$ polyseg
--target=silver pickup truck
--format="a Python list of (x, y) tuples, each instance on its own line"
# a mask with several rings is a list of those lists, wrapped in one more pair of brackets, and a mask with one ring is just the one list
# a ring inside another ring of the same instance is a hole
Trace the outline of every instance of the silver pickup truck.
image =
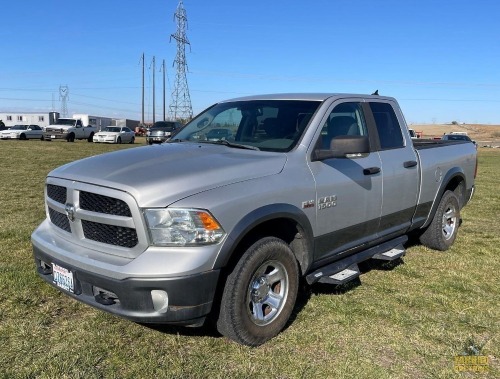
[[(436, 250), (447, 250), (454, 242), (461, 222), (460, 211), (472, 197), (477, 166), (476, 147), (470, 142), (412, 140), (396, 100), (389, 97), (342, 94), (285, 94), (247, 97), (219, 102), (198, 115), (167, 143), (124, 150), (69, 163), (52, 171), (46, 179), (45, 204), (47, 217), (32, 235), (35, 263), (40, 277), (72, 297), (95, 307), (137, 322), (200, 325), (211, 315), (220, 333), (242, 344), (256, 346), (272, 338), (284, 328), (294, 308), (301, 277), (311, 284), (318, 282), (339, 285), (360, 276), (359, 263), (369, 259), (394, 260), (404, 255), (409, 232), (418, 235), (422, 244)], [(228, 129), (220, 139), (210, 137), (213, 129)]]

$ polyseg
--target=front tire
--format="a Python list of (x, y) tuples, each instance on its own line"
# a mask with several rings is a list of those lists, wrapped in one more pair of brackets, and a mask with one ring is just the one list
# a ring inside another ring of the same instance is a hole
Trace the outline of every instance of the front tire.
[(431, 223), (420, 237), (420, 242), (425, 246), (435, 250), (444, 251), (449, 249), (455, 241), (460, 223), (460, 206), (459, 200), (455, 193), (451, 191), (446, 191), (441, 199)]
[(299, 267), (294, 255), (289, 246), (279, 238), (267, 237), (259, 240), (249, 247), (229, 275), (223, 292), (219, 318), (217, 322), (217, 328), (220, 333), (233, 340), (244, 345), (255, 346), (261, 345), (275, 336), (284, 328), (293, 310), (297, 296), (299, 280)]
[(119, 137), (116, 139), (116, 142), (117, 144), (121, 144), (122, 140), (121, 141), (121, 137)]

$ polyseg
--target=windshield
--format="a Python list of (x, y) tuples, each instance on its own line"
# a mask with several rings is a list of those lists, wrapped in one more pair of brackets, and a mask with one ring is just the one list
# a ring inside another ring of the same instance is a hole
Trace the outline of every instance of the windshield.
[(222, 103), (215, 105), (199, 115), (183, 128), (175, 137), (174, 141), (182, 140), (199, 142), (214, 143), (221, 141), (233, 142), (239, 145), (255, 147), (265, 151), (285, 152), (291, 150), (296, 144), (302, 135), (312, 116), (321, 103), (317, 101), (276, 100), (255, 100), (251, 101), (241, 101)]
[(56, 121), (55, 125), (75, 125), (76, 121), (77, 120), (71, 119), (67, 119), (61, 118)]
[(158, 121), (153, 124), (152, 128), (163, 128), (168, 127), (166, 128), (174, 129), (176, 128), (176, 124), (175, 122), (167, 121)]
[(10, 128), (12, 130), (25, 130), (29, 127), (26, 125), (16, 125)]
[(156, 126), (149, 129), (152, 131), (158, 131), (171, 132), (175, 130), (176, 129), (172, 126)]
[(461, 140), (470, 141), (470, 138), (468, 136), (462, 135), (447, 135), (446, 134), (445, 139), (459, 141), (457, 140)]
[(103, 130), (106, 132), (115, 132), (119, 133), (120, 131), (120, 127), (107, 127)]

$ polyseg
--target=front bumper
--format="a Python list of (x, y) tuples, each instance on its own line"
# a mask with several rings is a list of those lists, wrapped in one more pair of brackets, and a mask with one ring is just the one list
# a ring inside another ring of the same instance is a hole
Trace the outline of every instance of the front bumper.
[(48, 141), (53, 140), (66, 140), (68, 136), (68, 133), (55, 132), (51, 132), (49, 131), (43, 133), (44, 140)]
[(146, 136), (146, 143), (150, 143), (148, 144), (155, 143), (161, 143), (165, 142), (170, 139), (171, 135), (171, 133), (167, 133), (169, 134), (159, 135), (152, 135)]
[(94, 136), (93, 138), (93, 142), (96, 143), (116, 143), (116, 138), (114, 137), (98, 137)]
[(0, 139), (20, 139), (20, 134), (2, 134), (4, 135), (0, 135)]
[[(219, 275), (219, 270), (213, 270), (193, 275), (174, 278), (165, 278), (159, 277), (115, 279), (81, 269), (55, 260), (34, 245), (33, 252), (38, 274), (43, 280), (57, 288), (66, 294), (82, 302), (97, 308), (136, 322), (147, 323), (165, 323), (189, 325), (200, 325), (211, 309)], [(52, 270), (53, 263), (68, 269), (73, 274), (74, 282), (73, 294), (56, 286)], [(158, 311), (155, 307), (153, 299), (152, 291), (164, 291), (168, 296), (168, 306)]]

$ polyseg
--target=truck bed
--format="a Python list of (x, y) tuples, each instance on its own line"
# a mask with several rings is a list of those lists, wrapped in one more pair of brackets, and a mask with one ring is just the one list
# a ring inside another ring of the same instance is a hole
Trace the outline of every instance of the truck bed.
[(428, 139), (412, 139), (413, 143), (414, 146), (416, 150), (420, 150), (425, 149), (442, 146), (447, 146), (461, 144), (466, 144), (471, 142), (465, 141), (457, 141)]

